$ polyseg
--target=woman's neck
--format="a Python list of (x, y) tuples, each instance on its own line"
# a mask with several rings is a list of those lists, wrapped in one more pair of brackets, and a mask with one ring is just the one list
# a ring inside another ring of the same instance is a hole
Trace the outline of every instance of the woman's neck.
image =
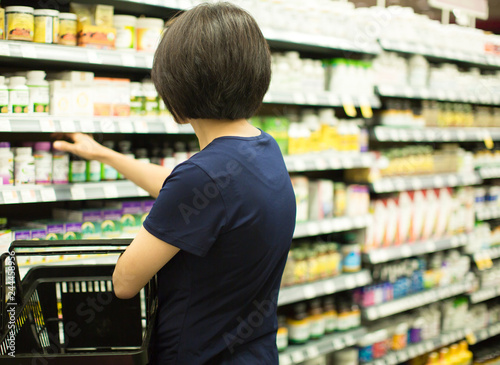
[(202, 119), (193, 119), (189, 121), (192, 126), (199, 141), (201, 151), (204, 148), (215, 139), (219, 137), (228, 136), (251, 137), (260, 135), (262, 132), (250, 124), (246, 119), (230, 120)]

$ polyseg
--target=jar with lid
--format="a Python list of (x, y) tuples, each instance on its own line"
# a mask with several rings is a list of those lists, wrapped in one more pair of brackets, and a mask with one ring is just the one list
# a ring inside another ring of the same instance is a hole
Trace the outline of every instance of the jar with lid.
[(12, 76), (9, 80), (9, 87), (8, 85), (9, 93), (9, 112), (15, 114), (27, 114), (29, 111), (29, 89), (26, 85), (26, 78), (22, 76)]
[(310, 330), (310, 334), (312, 339), (317, 339), (323, 337), (325, 333), (325, 327), (326, 323), (325, 318), (323, 315), (323, 311), (320, 299), (316, 298), (309, 302), (309, 314)]
[(157, 48), (164, 25), (164, 20), (157, 18), (150, 18), (142, 17), (137, 19), (136, 28), (137, 26), (137, 50), (139, 51), (154, 52)]
[(59, 13), (59, 35), (58, 42), (60, 45), (73, 46), (77, 46), (77, 15), (72, 13)]
[(5, 29), (6, 27), (6, 39), (10, 40), (33, 41), (34, 33), (34, 10), (32, 7), (22, 6), (9, 6), (5, 8), (6, 20)]
[(34, 36), (33, 41), (37, 43), (45, 43), (49, 44), (58, 43), (59, 33), (59, 11), (50, 9), (38, 9), (34, 11)]
[(116, 30), (116, 36), (115, 47), (118, 49), (123, 49), (136, 50), (136, 32), (137, 18), (133, 16), (129, 15), (114, 15), (113, 20), (113, 24)]
[(284, 351), (288, 346), (288, 331), (286, 317), (282, 315), (278, 315), (278, 328), (276, 340), (277, 344), (277, 347), (278, 351)]
[(290, 343), (298, 344), (302, 344), (306, 342), (310, 339), (310, 323), (308, 317), (307, 311), (307, 307), (305, 303), (298, 303), (293, 306), (291, 315), (287, 318), (287, 322), (289, 334), (289, 339)]
[(343, 258), (343, 272), (348, 273), (352, 273), (361, 271), (361, 245), (358, 243), (347, 243), (341, 245), (342, 252)]
[(339, 331), (346, 331), (350, 329), (351, 327), (351, 309), (349, 304), (345, 298), (342, 298), (338, 305), (337, 329)]

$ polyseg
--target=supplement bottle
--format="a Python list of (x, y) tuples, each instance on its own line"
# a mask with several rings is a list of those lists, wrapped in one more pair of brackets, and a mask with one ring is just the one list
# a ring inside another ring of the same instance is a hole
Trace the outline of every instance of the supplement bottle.
[(142, 88), (142, 84), (139, 82), (131, 82), (130, 85), (131, 92), (130, 99), (130, 116), (140, 116), (145, 114), (145, 104), (144, 106), (145, 100), (144, 93)]
[(127, 15), (115, 15), (113, 18), (113, 24), (116, 30), (116, 36), (115, 45), (116, 49), (125, 49), (136, 50), (136, 32), (137, 18), (133, 16)]
[(162, 149), (162, 161), (161, 165), (166, 168), (169, 169), (174, 169), (177, 163), (175, 158), (173, 149), (169, 147), (166, 147)]
[(49, 109), (50, 96), (49, 83), (45, 80), (46, 74), (44, 71), (27, 71), (27, 85), (29, 89), (29, 112), (38, 115), (48, 115)]
[(86, 181), (91, 182), (96, 182), (101, 180), (101, 164), (99, 161), (93, 160), (87, 160), (86, 163)]
[[(124, 154), (125, 156), (130, 158), (135, 159), (135, 156), (131, 151), (132, 142), (128, 140), (123, 140), (118, 143), (118, 148), (120, 153)], [(124, 179), (124, 177), (122, 174), (118, 173), (118, 179)]]
[(325, 333), (331, 333), (335, 331), (337, 327), (337, 313), (336, 311), (333, 297), (329, 296), (331, 297), (326, 297), (323, 302), (323, 316), (325, 320)]
[(4, 28), (5, 22), (5, 9), (4, 9), (0, 7), (0, 25), (1, 23), (0, 30), (0, 40), (4, 40), (5, 38)]
[(317, 339), (323, 337), (325, 333), (325, 326), (326, 322), (324, 317), (320, 299), (315, 299), (310, 302), (309, 308), (310, 335), (312, 339)]
[(277, 347), (278, 351), (284, 351), (288, 346), (288, 330), (286, 322), (286, 318), (283, 316), (278, 316), (278, 328), (276, 340), (277, 344)]
[(80, 157), (75, 155), (71, 155), (70, 159), (69, 178), (69, 182), (74, 183), (85, 182), (86, 180), (86, 161), (81, 158)]
[(69, 154), (62, 151), (54, 150), (52, 158), (53, 158), (52, 171), (52, 178), (54, 184), (67, 184), (69, 181)]
[[(104, 181), (114, 181), (118, 179), (118, 174), (117, 170), (110, 166), (103, 163), (101, 163), (101, 180)], [(104, 141), (103, 144), (106, 147), (113, 150), (115, 146), (115, 145), (114, 141)]]
[(20, 185), (35, 184), (35, 161), (33, 156), (31, 147), (20, 147), (15, 149), (14, 168), (14, 185)]
[(34, 15), (33, 17), (34, 10), (32, 7), (20, 6), (9, 6), (5, 8), (6, 20), (5, 24), (6, 32), (5, 39), (10, 40), (33, 41), (34, 31)]
[(289, 333), (289, 339), (290, 343), (298, 344), (302, 344), (308, 341), (310, 337), (310, 325), (308, 317), (306, 310), (307, 307), (305, 303), (298, 303), (293, 306), (293, 312), (291, 316), (287, 318), (287, 322)]
[(0, 142), (0, 185), (14, 185), (14, 157), (12, 152), (10, 148), (10, 142)]
[(0, 76), (0, 114), (5, 114), (9, 113), (9, 92), (8, 88), (5, 84), (5, 78), (4, 76)]
[(144, 97), (144, 105), (145, 115), (150, 116), (155, 116), (159, 115), (159, 109), (158, 94), (154, 85), (151, 81), (144, 81), (142, 84), (142, 89)]
[(174, 148), (175, 146), (175, 151), (174, 156), (176, 160), (176, 164), (180, 164), (188, 159), (188, 152), (187, 152), (185, 143), (179, 141), (175, 143)]
[(52, 184), (52, 154), (50, 153), (51, 147), (51, 142), (36, 142), (34, 146), (35, 172), (35, 180), (36, 184)]
[(135, 150), (135, 156), (137, 160), (142, 162), (145, 163), (150, 163), (150, 159), (148, 157), (148, 150), (145, 148), (140, 148)]
[(26, 78), (22, 76), (14, 76), (9, 78), (9, 112), (15, 114), (27, 114), (29, 111), (29, 89), (26, 85)]
[(138, 19), (136, 24), (137, 28), (137, 50), (140, 51), (154, 52), (156, 49), (159, 42), (162, 30), (163, 30), (164, 22), (162, 19), (156, 18), (148, 18), (142, 17)]
[(77, 15), (72, 13), (59, 13), (59, 36), (58, 43), (62, 45), (73, 46), (77, 46)]
[(58, 44), (59, 32), (59, 11), (55, 10), (47, 9), (38, 9), (34, 11), (34, 42), (41, 43), (53, 44)]

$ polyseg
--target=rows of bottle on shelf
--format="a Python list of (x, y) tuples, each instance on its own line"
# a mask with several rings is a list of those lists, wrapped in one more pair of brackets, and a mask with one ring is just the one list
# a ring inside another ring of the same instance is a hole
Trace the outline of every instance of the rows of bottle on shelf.
[(484, 127), (486, 128), (499, 126), (500, 108), (496, 107), (481, 106), (463, 103), (450, 103), (424, 100), (422, 101), (411, 101), (407, 99), (400, 99), (396, 98), (386, 100), (384, 110), (381, 111), (377, 119), (380, 125), (418, 128), (425, 127)]
[[(412, 345), (437, 338), (443, 333), (451, 333), (455, 331), (465, 329), (470, 333), (497, 323), (500, 319), (500, 303), (494, 302), (483, 304), (469, 305), (466, 297), (459, 297), (417, 309), (411, 312), (373, 323), (368, 329), (368, 333), (358, 341), (360, 363), (368, 363), (385, 357), (392, 351), (401, 351)], [(457, 347), (453, 346), (451, 348), (432, 353), (423, 354), (411, 360), (410, 364), (439, 364), (448, 365), (457, 364), (450, 356), (456, 356)], [(469, 362), (472, 356), (469, 351)], [(462, 346), (466, 347), (466, 343), (462, 342)], [(437, 349), (431, 348), (431, 351)]]

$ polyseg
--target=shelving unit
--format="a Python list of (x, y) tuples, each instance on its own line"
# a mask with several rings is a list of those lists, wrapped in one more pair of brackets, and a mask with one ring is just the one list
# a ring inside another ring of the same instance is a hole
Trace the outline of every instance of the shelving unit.
[(496, 140), (500, 139), (500, 128), (477, 128), (473, 127), (467, 128), (452, 127), (446, 128), (424, 127), (420, 128), (416, 127), (405, 127), (375, 126), (371, 131), (371, 138), (380, 142), (463, 142), (484, 141), (486, 137)]
[(482, 207), (481, 209), (477, 210), (476, 211), (476, 216), (478, 220), (487, 220), (500, 218), (500, 207), (496, 207), (494, 206), (492, 207)]
[(345, 104), (352, 103), (355, 107), (368, 106), (372, 108), (380, 108), (381, 103), (378, 97), (374, 95), (369, 97), (350, 95), (345, 96), (327, 92), (319, 93), (307, 93), (297, 92), (293, 93), (277, 92), (272, 90), (266, 94), (264, 98), (264, 103), (285, 104), (311, 106), (322, 106), (341, 107)]
[(500, 287), (488, 287), (484, 288), (480, 288), (478, 291), (474, 292), (469, 295), (470, 299), (470, 302), (473, 304), (486, 301), (494, 298), (500, 296)]
[(372, 280), (369, 270), (361, 270), (360, 272), (351, 274), (343, 274), (336, 277), (325, 279), (318, 281), (304, 284), (281, 288), (280, 291), (278, 301), (278, 305), (284, 305), (321, 296), (327, 295), (364, 286), (370, 284)]
[(289, 172), (316, 171), (332, 170), (358, 168), (364, 168), (369, 167), (375, 163), (376, 157), (374, 153), (354, 153), (330, 151), (324, 151), (326, 152), (308, 153), (308, 154), (284, 156), (285, 163)]
[(299, 364), (304, 361), (315, 358), (315, 357), (352, 346), (356, 344), (358, 338), (366, 333), (366, 329), (361, 328), (341, 333), (336, 333), (331, 335), (327, 335), (320, 339), (307, 342), (306, 344), (289, 346), (284, 352), (279, 355), (279, 365), (286, 365)]
[(394, 260), (423, 255), (434, 252), (446, 250), (465, 246), (468, 242), (470, 238), (466, 233), (442, 239), (433, 239), (405, 244), (398, 246), (376, 249), (363, 254), (363, 261), (372, 264), (378, 264)]
[(365, 215), (363, 216), (351, 217), (347, 216), (343, 217), (330, 218), (317, 221), (313, 221), (298, 223), (296, 225), (293, 237), (296, 238), (314, 236), (336, 232), (341, 232), (360, 228), (364, 228), (372, 222), (372, 215)]
[(489, 179), (500, 178), (500, 167), (496, 166), (488, 167), (490, 166), (486, 167), (480, 167), (477, 169), (479, 176), (483, 179)]
[(383, 193), (404, 191), (436, 188), (449, 187), (464, 186), (480, 184), (482, 180), (477, 173), (468, 174), (452, 173), (448, 173), (446, 174), (433, 174), (416, 176), (400, 177), (392, 177), (382, 178), (370, 184), (370, 189), (376, 193)]
[(467, 292), (470, 289), (471, 283), (464, 282), (450, 285), (445, 287), (441, 287), (420, 292), (409, 296), (373, 306), (367, 307), (362, 309), (362, 317), (369, 321), (372, 321), (398, 313), (400, 313), (448, 298)]

